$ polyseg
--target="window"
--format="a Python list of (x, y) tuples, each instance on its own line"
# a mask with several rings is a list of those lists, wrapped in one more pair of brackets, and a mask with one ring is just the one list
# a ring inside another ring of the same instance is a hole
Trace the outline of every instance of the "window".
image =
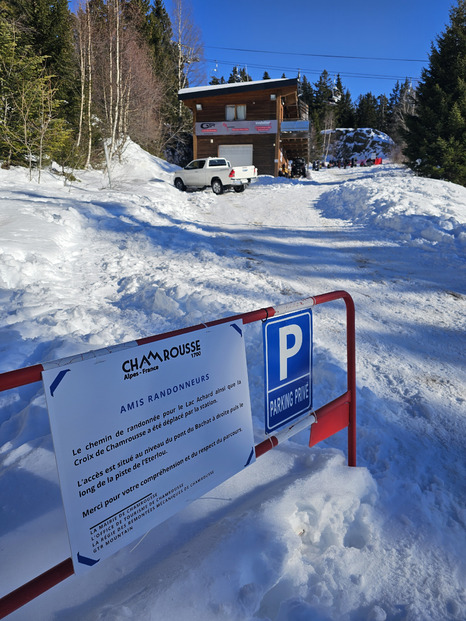
[(186, 170), (201, 169), (204, 167), (205, 161), (206, 160), (195, 160), (191, 162), (185, 167)]
[(227, 121), (242, 120), (246, 120), (246, 104), (239, 104), (237, 105), (225, 105), (225, 117)]
[(227, 121), (231, 121), (235, 120), (235, 108), (237, 108), (233, 105), (226, 105), (225, 110), (225, 116)]

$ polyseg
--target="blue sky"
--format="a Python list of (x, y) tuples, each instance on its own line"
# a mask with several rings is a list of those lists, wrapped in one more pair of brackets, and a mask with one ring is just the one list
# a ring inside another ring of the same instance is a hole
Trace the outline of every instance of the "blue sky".
[[(207, 83), (214, 73), (227, 79), (234, 65), (245, 66), (253, 79), (261, 79), (266, 69), (273, 79), (283, 75), (295, 78), (299, 70), (313, 84), (325, 68), (333, 79), (340, 72), (344, 87), (349, 89), (354, 101), (361, 94), (371, 92), (375, 95), (390, 94), (397, 80), (404, 81), (405, 77), (416, 78), (420, 76), (422, 67), (427, 65), (431, 44), (447, 25), (451, 6), (456, 5), (456, 0), (307, 0), (185, 0), (190, 2), (195, 23), (201, 31), (205, 50)], [(165, 7), (171, 12), (172, 0), (165, 0)], [(403, 60), (383, 60), (379, 59), (407, 59)]]
[[(261, 79), (266, 67), (271, 77), (281, 77), (283, 72), (289, 77), (295, 77), (299, 69), (312, 82), (316, 81), (323, 70), (327, 69), (332, 77), (340, 73), (345, 87), (349, 89), (353, 98), (370, 91), (375, 95), (391, 93), (397, 78), (418, 77), (425, 62), (367, 60), (352, 58), (332, 58), (328, 56), (352, 56), (378, 58), (427, 60), (431, 45), (449, 22), (449, 13), (453, 0), (289, 0), (191, 0), (194, 18), (202, 32), (209, 77), (218, 62), (217, 73), (228, 78), (233, 64), (246, 65), (252, 79)], [(272, 51), (276, 53), (244, 52), (239, 49)], [(356, 76), (357, 73), (366, 76), (395, 76), (395, 79)], [(171, 1), (167, 0), (166, 7), (170, 11)], [(305, 54), (328, 55), (324, 56), (306, 56)]]

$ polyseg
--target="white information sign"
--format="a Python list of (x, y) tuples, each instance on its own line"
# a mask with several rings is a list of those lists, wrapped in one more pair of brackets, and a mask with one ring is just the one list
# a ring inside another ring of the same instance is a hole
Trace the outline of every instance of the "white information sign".
[(79, 573), (141, 536), (197, 498), (229, 478), (254, 461), (254, 443), (242, 323), (232, 323), (204, 329), (137, 347), (118, 351), (43, 371), (43, 378), (75, 571)]

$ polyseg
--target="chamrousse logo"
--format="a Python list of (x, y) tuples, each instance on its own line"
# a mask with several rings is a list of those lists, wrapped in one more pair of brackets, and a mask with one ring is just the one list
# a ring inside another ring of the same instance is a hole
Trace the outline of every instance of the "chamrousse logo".
[(215, 127), (215, 122), (205, 122), (201, 123), (201, 129), (209, 129)]
[(122, 364), (122, 370), (125, 374), (124, 379), (130, 379), (149, 372), (156, 371), (159, 367), (159, 363), (163, 363), (183, 356), (189, 356), (193, 358), (197, 357), (201, 355), (201, 347), (200, 340), (194, 340), (192, 341), (187, 341), (181, 344), (166, 348), (154, 351), (151, 350), (143, 355), (125, 360)]

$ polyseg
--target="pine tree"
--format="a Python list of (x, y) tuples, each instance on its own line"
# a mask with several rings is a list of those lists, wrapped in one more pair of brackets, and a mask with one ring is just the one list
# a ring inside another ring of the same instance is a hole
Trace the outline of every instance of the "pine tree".
[(220, 78), (216, 75), (215, 75), (211, 77), (211, 81), (208, 83), (211, 85), (216, 85), (225, 84), (226, 82), (224, 77), (222, 75)]
[(303, 101), (309, 108), (311, 110), (313, 106), (314, 100), (314, 94), (312, 86), (305, 75), (303, 75), (300, 86), (300, 93)]
[(407, 78), (404, 83), (396, 82), (388, 101), (388, 125), (387, 132), (397, 145), (402, 148), (406, 148), (405, 137), (407, 127), (406, 122), (407, 116), (414, 114), (415, 104), (415, 91)]
[(356, 124), (358, 128), (377, 128), (377, 106), (378, 108), (377, 99), (371, 92), (362, 95), (358, 98), (356, 108)]
[(389, 108), (389, 101), (386, 95), (379, 95), (377, 98), (376, 116), (377, 118), (375, 128), (383, 132), (388, 134), (389, 128), (390, 117)]
[(162, 112), (163, 118), (172, 122), (178, 115), (178, 92), (177, 69), (177, 54), (176, 47), (173, 41), (173, 32), (170, 18), (165, 8), (162, 0), (155, 0), (154, 4), (146, 17), (147, 23), (145, 27), (147, 39), (153, 54), (154, 66), (155, 73), (164, 86), (165, 97), (165, 101)]
[(165, 83), (169, 85), (172, 81), (176, 89), (176, 47), (172, 40), (173, 36), (171, 21), (162, 0), (155, 0), (154, 4), (146, 18), (147, 22), (145, 29), (147, 39), (153, 51), (156, 74)]
[(335, 102), (333, 101), (334, 87), (333, 83), (327, 71), (325, 69), (320, 76), (318, 81), (314, 85), (314, 90), (312, 87), (306, 88), (307, 94), (306, 99), (310, 100), (309, 106), (309, 110), (311, 121), (311, 158), (316, 159), (326, 159), (331, 150), (331, 145), (333, 141), (333, 131), (336, 126), (337, 112)]
[(246, 67), (242, 67), (244, 68), (241, 68), (240, 73), (241, 81), (244, 82), (252, 81), (252, 80), (251, 76), (247, 73), (247, 71)]
[(238, 66), (234, 66), (230, 75), (228, 79), (227, 83), (236, 83), (243, 82), (252, 81), (251, 76), (247, 72), (246, 67), (238, 68)]
[(333, 83), (328, 73), (325, 69), (315, 84), (314, 93), (314, 109), (318, 115), (322, 127), (323, 125), (323, 121), (328, 111), (329, 103), (332, 99), (332, 95)]
[(444, 179), (466, 186), (466, 0), (457, 0), (457, 5), (450, 10), (450, 23), (443, 34), (437, 37), (436, 45), (432, 44), (428, 67), (423, 70), (420, 83), (417, 89), (415, 114), (407, 118), (406, 148), (404, 152), (408, 159), (409, 166), (419, 174), (433, 178)]
[(337, 117), (337, 123), (338, 127), (345, 128), (351, 128), (355, 126), (355, 110), (350, 93), (347, 89), (343, 89), (343, 94), (342, 92), (341, 99), (336, 103)]
[(338, 127), (345, 128), (352, 128), (355, 124), (355, 113), (354, 106), (352, 102), (351, 96), (348, 90), (344, 88), (339, 74), (336, 81), (336, 91), (338, 98), (336, 102), (336, 123)]
[(67, 121), (76, 122), (78, 114), (78, 92), (76, 86), (78, 82), (78, 65), (73, 41), (72, 17), (69, 9), (67, 0), (57, 0), (53, 2), (46, 0), (5, 0), (5, 4), (10, 7), (11, 13), (20, 26), (21, 33), (20, 38), (23, 45), (30, 45), (37, 55), (43, 57), (48, 74), (53, 75), (53, 86), (56, 98), (64, 103), (61, 107), (61, 114)]
[[(178, 151), (184, 151), (191, 137), (187, 135), (187, 129), (191, 122), (190, 112), (185, 106), (181, 106), (178, 97), (179, 84), (178, 77), (178, 50), (175, 42), (171, 20), (162, 0), (154, 0), (148, 12), (144, 13), (145, 22), (142, 31), (152, 53), (155, 76), (162, 85), (163, 97), (160, 113), (160, 126), (164, 129), (158, 147), (150, 149), (157, 154), (179, 163), (176, 155)], [(135, 0), (140, 3), (146, 0)], [(189, 154), (187, 158), (189, 162)]]
[(227, 81), (227, 83), (234, 83), (241, 82), (242, 80), (240, 75), (240, 71), (237, 66), (234, 66)]
[[(8, 12), (2, 11), (0, 18), (0, 104), (1, 108), (0, 123), (0, 159), (4, 161), (4, 165), (8, 167), (18, 154), (20, 150), (19, 130), (19, 121), (17, 112), (14, 107), (14, 98), (19, 89), (19, 79), (20, 67), (16, 58), (17, 40), (17, 34), (14, 25), (2, 16)], [(11, 17), (11, 11), (8, 16)]]
[(64, 119), (58, 119), (57, 112), (60, 104), (53, 86), (51, 77), (46, 68), (46, 57), (38, 56), (30, 45), (19, 44), (19, 37), (14, 24), (0, 16), (0, 101), (2, 112), (0, 120), (0, 157), (5, 160), (7, 167), (11, 162), (24, 165), (28, 163), (31, 170), (34, 163), (39, 167), (39, 173), (43, 163), (56, 155), (70, 139), (70, 132)]
[(310, 144), (310, 160), (319, 160), (322, 158), (323, 148), (323, 137), (321, 131), (320, 121), (318, 116), (316, 112), (311, 115)]

